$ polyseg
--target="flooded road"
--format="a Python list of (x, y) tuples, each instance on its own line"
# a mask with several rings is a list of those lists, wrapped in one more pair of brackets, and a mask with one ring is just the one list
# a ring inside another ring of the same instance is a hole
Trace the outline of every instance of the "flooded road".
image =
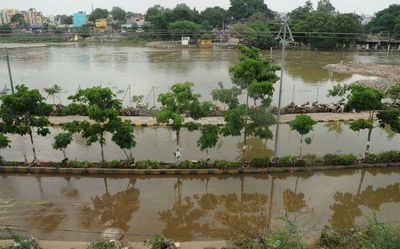
[[(175, 83), (189, 81), (195, 82), (195, 90), (202, 94), (205, 99), (210, 99), (210, 92), (217, 87), (217, 83), (221, 81), (227, 86), (231, 85), (228, 69), (232, 64), (237, 63), (239, 53), (235, 50), (214, 49), (164, 50), (148, 48), (121, 46), (110, 44), (59, 44), (45, 47), (15, 47), (10, 49), (11, 63), (14, 81), (19, 84), (23, 83), (33, 88), (43, 89), (54, 84), (61, 85), (64, 91), (60, 98), (65, 104), (68, 95), (74, 94), (79, 87), (83, 88), (98, 85), (111, 87), (118, 95), (122, 99), (127, 88), (131, 84), (132, 94), (148, 96), (147, 101), (153, 104), (151, 89), (155, 86), (156, 95), (166, 91)], [(348, 75), (329, 72), (321, 68), (328, 64), (343, 62), (353, 62), (380, 63), (400, 64), (400, 58), (394, 54), (387, 57), (385, 53), (376, 53), (372, 54), (362, 53), (301, 51), (288, 51), (286, 66), (284, 74), (283, 105), (293, 102), (300, 104), (317, 101), (322, 103), (333, 102), (326, 97), (327, 90), (337, 83), (349, 83), (369, 77), (357, 75)], [(1, 90), (8, 82), (8, 77), (4, 51), (0, 51), (0, 83)], [(274, 59), (275, 63), (279, 63), (279, 51), (275, 51)], [(267, 59), (270, 52), (264, 52)]]
[[(315, 126), (314, 130), (310, 135), (313, 141), (310, 145), (303, 145), (303, 154), (309, 154), (324, 155), (330, 153), (336, 154), (347, 153), (352, 153), (360, 156), (364, 154), (367, 137), (367, 131), (353, 132), (346, 123), (333, 122), (335, 123), (320, 123)], [(175, 162), (173, 154), (176, 149), (176, 140), (175, 133), (165, 128), (136, 128), (135, 133), (137, 144), (132, 153), (136, 160), (158, 160), (166, 162)], [(243, 137), (226, 137), (220, 136), (220, 140), (215, 148), (209, 151), (212, 160), (221, 160), (236, 161), (241, 160), (242, 156), (241, 150)], [(73, 160), (87, 160), (95, 162), (100, 161), (100, 146), (96, 143), (88, 147), (84, 138), (76, 134), (72, 143), (66, 150), (67, 156)], [(379, 152), (393, 150), (400, 150), (400, 136), (392, 132), (389, 128), (385, 129), (375, 128), (372, 133), (371, 152)], [(14, 135), (10, 137), (12, 147), (1, 150), (1, 155), (8, 161), (23, 161), (25, 154), (28, 160), (32, 160), (32, 152), (29, 136), (22, 137)], [(181, 152), (184, 160), (205, 160), (206, 154), (197, 147), (197, 141), (201, 132), (190, 132), (183, 130), (181, 137)], [(35, 136), (36, 149), (40, 160), (61, 161), (63, 157), (62, 152), (52, 149), (53, 137), (63, 130), (60, 129), (51, 129), (52, 135), (48, 137)], [(300, 143), (300, 137), (298, 133), (290, 130), (289, 125), (281, 125), (280, 150), (280, 156), (291, 155), (299, 155)], [(267, 141), (255, 138), (248, 138), (249, 149), (246, 155), (246, 160), (262, 157), (271, 157), (273, 153), (274, 140)], [(105, 160), (126, 159), (124, 153), (109, 138), (105, 148)], [(271, 126), (273, 132), (275, 127)]]
[(400, 202), (400, 168), (385, 169), (347, 170), (312, 173), (290, 173), (259, 175), (233, 176), (138, 177), (126, 178), (113, 178), (66, 176), (0, 175), (0, 224), (13, 226), (26, 230), (41, 239), (50, 240), (59, 240), (90, 241), (99, 237), (99, 233), (108, 227), (118, 227), (126, 233), (126, 238), (133, 241), (142, 241), (154, 234), (162, 234), (178, 241), (197, 240), (218, 240), (238, 236), (242, 230), (253, 233), (272, 229), (282, 223), (281, 217), (296, 223), (302, 233), (317, 233), (326, 223), (338, 228), (347, 228), (354, 225), (367, 223), (365, 216), (371, 217), (375, 213), (380, 222), (394, 224), (399, 222)]

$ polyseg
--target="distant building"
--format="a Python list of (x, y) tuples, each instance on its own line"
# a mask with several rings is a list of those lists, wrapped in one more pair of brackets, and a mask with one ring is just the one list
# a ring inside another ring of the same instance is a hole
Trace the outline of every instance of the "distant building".
[(97, 19), (95, 23), (96, 30), (97, 29), (106, 29), (107, 27), (107, 19)]
[(42, 27), (44, 22), (44, 17), (41, 12), (36, 11), (36, 9), (32, 8), (27, 11), (23, 11), (22, 14), (24, 15), (26, 23), (31, 27), (34, 28)]
[(132, 16), (132, 17), (127, 19), (127, 24), (131, 24), (137, 27), (142, 27), (145, 23), (145, 16), (143, 15), (134, 15), (136, 16)]
[(86, 25), (87, 21), (86, 20), (86, 13), (87, 12), (81, 11), (78, 12), (73, 14), (73, 27), (76, 28), (81, 28)]
[(3, 9), (1, 10), (0, 11), (0, 24), (10, 24), (11, 22), (11, 18), (16, 14), (21, 12), (15, 9)]

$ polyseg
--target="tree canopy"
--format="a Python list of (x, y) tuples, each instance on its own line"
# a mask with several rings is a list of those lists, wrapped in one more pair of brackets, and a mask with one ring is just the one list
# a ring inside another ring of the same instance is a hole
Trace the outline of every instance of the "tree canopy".
[(377, 12), (375, 16), (367, 26), (370, 32), (375, 32), (386, 31), (400, 33), (400, 4), (395, 4), (391, 5), (387, 8), (378, 12)]
[(126, 11), (119, 7), (113, 7), (111, 11), (111, 15), (112, 15), (114, 21), (126, 21), (127, 15)]
[(99, 19), (107, 18), (109, 14), (108, 10), (106, 9), (97, 8), (90, 14), (88, 19), (93, 22), (94, 22)]

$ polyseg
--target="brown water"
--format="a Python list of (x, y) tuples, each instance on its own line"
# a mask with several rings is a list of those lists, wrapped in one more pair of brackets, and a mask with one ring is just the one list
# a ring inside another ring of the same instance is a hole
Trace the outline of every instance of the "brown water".
[[(352, 131), (346, 123), (318, 123), (310, 136), (313, 140), (311, 145), (303, 145), (303, 153), (322, 155), (329, 153), (352, 153), (359, 156), (364, 154), (367, 137), (366, 131), (358, 132)], [(150, 159), (171, 162), (175, 160), (173, 153), (176, 149), (176, 140), (175, 133), (165, 128), (140, 128), (135, 130), (137, 145), (132, 151), (134, 157), (138, 160)], [(239, 137), (221, 137), (216, 147), (210, 150), (210, 157), (214, 160), (219, 159), (223, 160), (236, 161), (242, 158), (241, 148), (243, 139)], [(100, 161), (100, 147), (98, 143), (86, 147), (86, 141), (76, 134), (72, 143), (67, 149), (67, 156), (72, 159), (95, 161)], [(372, 134), (371, 152), (379, 152), (393, 150), (400, 150), (400, 136), (387, 129), (375, 128)], [(22, 161), (25, 154), (30, 161), (32, 157), (32, 152), (29, 137), (10, 136), (12, 147), (0, 151), (6, 159), (12, 161)], [(183, 130), (181, 140), (181, 150), (183, 159), (194, 160), (200, 160), (205, 158), (206, 154), (197, 148), (197, 141), (200, 135), (198, 131), (191, 133)], [(35, 136), (36, 149), (40, 160), (62, 161), (63, 157), (62, 152), (53, 150), (52, 145), (53, 141), (52, 136), (62, 131), (59, 129), (51, 129), (52, 135), (46, 138)], [(300, 147), (300, 136), (295, 132), (290, 130), (288, 125), (281, 125), (280, 150), (280, 155), (298, 155)], [(251, 137), (248, 141), (249, 149), (246, 155), (247, 160), (259, 157), (272, 156), (274, 140), (267, 141)], [(105, 148), (105, 156), (107, 160), (124, 159), (124, 154), (108, 137), (108, 142)], [(271, 130), (274, 131), (274, 125)]]
[[(219, 80), (229, 87), (231, 82), (228, 70), (231, 65), (237, 62), (239, 53), (235, 50), (215, 49), (169, 50), (122, 46), (107, 44), (87, 45), (81, 44), (59, 45), (32, 47), (18, 47), (10, 49), (11, 63), (15, 83), (23, 83), (31, 87), (42, 89), (55, 84), (61, 85), (65, 91), (60, 97), (65, 104), (68, 95), (75, 93), (79, 86), (83, 88), (97, 85), (110, 86), (122, 99), (127, 88), (130, 84), (134, 94), (149, 95), (148, 101), (153, 102), (150, 92), (154, 84), (157, 94), (167, 91), (172, 84), (185, 81), (191, 81), (195, 83), (196, 91), (200, 92), (205, 99), (210, 99), (210, 91), (216, 87)], [(327, 90), (337, 83), (349, 83), (368, 77), (357, 75), (350, 75), (331, 73), (321, 68), (326, 64), (355, 61), (370, 63), (383, 63), (400, 64), (400, 58), (394, 54), (388, 57), (384, 54), (300, 51), (287, 51), (287, 62), (284, 74), (283, 104), (287, 104), (293, 101), (300, 104), (310, 101), (333, 102), (326, 97)], [(0, 55), (0, 88), (9, 83), (7, 69), (3, 50)], [(274, 59), (278, 64), (280, 52), (276, 50)], [(270, 53), (266, 52), (264, 56), (268, 57)]]
[(318, 233), (326, 223), (338, 228), (346, 228), (367, 223), (365, 216), (372, 217), (374, 213), (379, 221), (394, 224), (399, 224), (400, 200), (400, 168), (352, 170), (330, 171), (317, 173), (288, 173), (261, 175), (231, 176), (140, 177), (118, 178), (67, 176), (0, 175), (0, 224), (13, 226), (27, 231), (41, 239), (50, 240), (63, 240), (90, 241), (99, 237), (99, 233), (108, 227), (118, 227), (126, 233), (127, 240), (141, 241), (155, 234), (162, 234), (176, 240), (215, 240), (226, 239), (240, 235), (242, 230), (251, 233), (271, 230), (281, 224), (283, 217), (296, 223), (302, 233), (313, 234)]

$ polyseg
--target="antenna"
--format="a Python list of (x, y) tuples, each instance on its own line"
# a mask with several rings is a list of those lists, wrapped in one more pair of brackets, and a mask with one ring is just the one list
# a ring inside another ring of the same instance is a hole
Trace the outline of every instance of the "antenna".
[[(286, 48), (287, 32), (289, 33), (289, 40), (293, 42), (293, 36), (290, 28), (288, 24), (288, 19), (285, 20), (282, 16), (277, 16), (281, 19), (282, 23), (282, 26), (278, 34), (278, 35), (277, 39), (281, 40), (282, 44), (281, 65), (280, 85), (279, 88), (279, 97), (278, 101), (277, 118), (276, 131), (275, 138), (274, 159), (276, 161), (278, 157), (279, 141), (280, 118), (281, 116), (282, 94), (282, 89), (284, 72), (285, 58), (286, 54), (285, 53)], [(283, 37), (282, 39), (281, 35), (283, 29)]]
[(92, 1), (92, 13), (94, 10), (94, 5)]

